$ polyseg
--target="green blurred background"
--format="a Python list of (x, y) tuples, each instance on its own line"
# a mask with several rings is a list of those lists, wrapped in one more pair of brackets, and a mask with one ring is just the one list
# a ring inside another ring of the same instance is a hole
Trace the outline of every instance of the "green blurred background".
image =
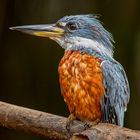
[[(55, 114), (67, 116), (67, 110), (61, 96), (58, 79), (57, 67), (60, 60), (63, 55), (64, 51), (58, 44), (46, 38), (40, 38), (23, 34), (18, 32), (10, 31), (8, 28), (12, 26), (31, 24), (50, 23), (54, 22), (65, 15), (78, 14), (85, 14), (92, 13), (101, 15), (100, 18), (104, 25), (113, 35), (116, 42), (115, 45), (115, 57), (124, 67), (128, 77), (131, 88), (131, 98), (125, 118), (125, 126), (129, 128), (140, 130), (140, 0), (115, 0), (117, 1), (109, 0), (0, 0), (0, 71), (0, 100), (6, 102), (31, 108)], [(0, 140), (41, 140), (46, 139), (27, 134), (4, 128), (0, 128)]]

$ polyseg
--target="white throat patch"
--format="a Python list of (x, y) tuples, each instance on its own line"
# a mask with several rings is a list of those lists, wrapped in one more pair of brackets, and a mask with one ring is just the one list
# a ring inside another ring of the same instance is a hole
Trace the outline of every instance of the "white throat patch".
[(71, 50), (75, 47), (82, 46), (86, 48), (90, 48), (94, 51), (99, 52), (108, 56), (112, 57), (113, 55), (113, 51), (111, 49), (107, 49), (103, 44), (98, 42), (95, 40), (85, 38), (81, 37), (73, 37), (69, 38), (65, 39), (67, 40), (63, 40), (66, 38), (50, 38), (56, 41), (60, 46), (66, 50)]
[(81, 37), (72, 37), (71, 40), (73, 41), (69, 42), (68, 42), (65, 44), (63, 44), (67, 46), (66, 50), (67, 49), (68, 50), (72, 48), (74, 46), (83, 46), (87, 48), (91, 48), (94, 52), (94, 50), (98, 52), (100, 52), (109, 56), (112, 57), (113, 53), (112, 50), (106, 48), (103, 44), (98, 42), (94, 40)]

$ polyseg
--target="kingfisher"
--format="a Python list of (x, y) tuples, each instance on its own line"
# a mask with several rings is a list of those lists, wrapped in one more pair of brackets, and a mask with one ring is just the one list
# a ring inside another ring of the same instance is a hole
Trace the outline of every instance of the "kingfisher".
[(43, 37), (47, 37), (57, 42), (65, 51), (64, 55), (59, 64), (58, 70), (59, 74), (59, 79), (62, 95), (70, 113), (66, 126), (69, 126), (71, 122), (75, 119), (77, 119), (90, 124), (96, 124), (100, 122), (110, 123), (118, 125), (122, 127), (124, 123), (124, 114), (127, 109), (127, 105), (129, 101), (130, 95), (130, 90), (128, 80), (126, 74), (122, 65), (113, 58), (114, 41), (112, 36), (103, 26), (96, 15), (87, 14), (89, 15), (76, 15), (66, 16), (58, 20), (55, 24), (51, 24), (29, 25), (12, 27), (9, 29), (20, 31), (32, 35)]

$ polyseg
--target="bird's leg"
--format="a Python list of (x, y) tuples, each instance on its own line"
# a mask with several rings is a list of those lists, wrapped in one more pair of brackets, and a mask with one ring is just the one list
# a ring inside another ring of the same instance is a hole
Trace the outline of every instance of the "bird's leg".
[(87, 129), (98, 124), (100, 121), (100, 119), (96, 119), (95, 121), (85, 121), (84, 127), (86, 128), (84, 129)]
[(75, 119), (76, 121), (76, 118), (74, 114), (72, 114), (74, 113), (70, 114), (67, 120), (66, 124), (66, 128), (69, 133), (70, 131), (71, 124), (72, 124)]

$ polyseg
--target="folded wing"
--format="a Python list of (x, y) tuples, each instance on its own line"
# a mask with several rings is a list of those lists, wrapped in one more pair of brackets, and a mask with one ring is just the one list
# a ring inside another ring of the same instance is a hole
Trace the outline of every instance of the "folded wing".
[(124, 113), (127, 109), (127, 105), (129, 101), (130, 93), (129, 84), (127, 78), (127, 77), (123, 68), (119, 63), (114, 60), (115, 61), (112, 61), (106, 60), (102, 62), (101, 67), (102, 65), (102, 69), (104, 76), (104, 84), (106, 91), (105, 97), (104, 98), (101, 104), (102, 104), (102, 110), (103, 114), (102, 119), (103, 117), (103, 122), (107, 122), (116, 124), (122, 126), (123, 126), (124, 120)]

